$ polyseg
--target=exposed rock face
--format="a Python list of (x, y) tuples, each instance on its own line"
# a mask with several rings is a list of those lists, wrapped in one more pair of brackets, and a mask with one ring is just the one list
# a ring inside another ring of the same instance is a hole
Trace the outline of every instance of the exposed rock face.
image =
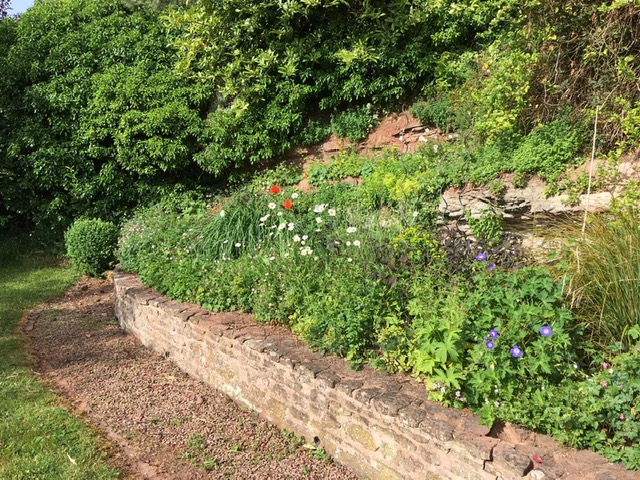
[(441, 198), (439, 209), (442, 214), (449, 218), (458, 218), (464, 216), (465, 209), (469, 211), (471, 215), (478, 216), (485, 210), (496, 210), (502, 213), (504, 218), (508, 219), (539, 214), (551, 214), (574, 213), (586, 210), (594, 212), (605, 210), (609, 208), (613, 195), (609, 192), (600, 192), (579, 196), (580, 202), (574, 205), (566, 205), (569, 196), (565, 194), (545, 197), (545, 183), (539, 180), (533, 180), (524, 188), (516, 188), (507, 183), (507, 189), (504, 194), (498, 197), (492, 194), (488, 188), (483, 186), (460, 189), (451, 188), (444, 192)]

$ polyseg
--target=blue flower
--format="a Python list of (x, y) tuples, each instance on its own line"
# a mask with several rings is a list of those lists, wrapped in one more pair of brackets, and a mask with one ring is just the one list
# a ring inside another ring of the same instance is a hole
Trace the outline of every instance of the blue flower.
[(488, 264), (486, 268), (488, 269), (486, 270), (493, 271), (496, 267), (497, 266), (493, 263), (489, 264)]
[(485, 345), (487, 349), (491, 350), (495, 347), (494, 342), (490, 341), (487, 341)]
[(521, 348), (520, 350), (520, 347), (516, 345), (514, 345), (510, 350), (511, 355), (515, 358), (518, 358), (523, 356), (523, 352)]
[(491, 329), (489, 332), (489, 334), (490, 338), (495, 339), (497, 339), (499, 337), (499, 333), (495, 329)]
[(487, 257), (486, 253), (483, 252), (476, 254), (475, 259), (478, 261), (484, 261), (488, 258)]
[(551, 335), (553, 332), (551, 327), (547, 325), (545, 325), (540, 329), (540, 333), (543, 337), (547, 337)]

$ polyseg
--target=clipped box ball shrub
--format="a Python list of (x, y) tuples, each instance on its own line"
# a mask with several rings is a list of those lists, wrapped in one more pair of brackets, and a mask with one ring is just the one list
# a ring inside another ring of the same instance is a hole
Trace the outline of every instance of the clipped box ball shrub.
[(65, 245), (67, 254), (73, 266), (79, 273), (92, 276), (98, 276), (113, 266), (115, 259), (115, 250), (118, 233), (118, 229), (113, 223), (103, 221), (99, 219), (79, 219), (74, 222), (65, 234)]

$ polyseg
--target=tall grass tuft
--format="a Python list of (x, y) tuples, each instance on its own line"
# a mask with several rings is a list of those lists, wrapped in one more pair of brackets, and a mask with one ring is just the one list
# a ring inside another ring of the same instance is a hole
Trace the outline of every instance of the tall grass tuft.
[(632, 341), (628, 334), (630, 328), (640, 324), (640, 222), (636, 215), (624, 213), (613, 218), (606, 216), (592, 217), (583, 235), (569, 256), (568, 293), (577, 319), (583, 323), (595, 343), (607, 350), (627, 349)]

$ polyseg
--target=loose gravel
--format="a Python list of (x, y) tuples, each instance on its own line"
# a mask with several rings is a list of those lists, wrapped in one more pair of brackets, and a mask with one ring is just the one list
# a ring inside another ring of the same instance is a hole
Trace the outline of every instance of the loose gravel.
[(42, 305), (30, 313), (22, 325), (29, 347), (37, 361), (40, 374), (108, 440), (113, 463), (126, 470), (125, 478), (146, 479), (357, 479), (346, 468), (327, 459), (323, 451), (290, 432), (283, 431), (261, 419), (254, 413), (239, 406), (213, 388), (184, 374), (168, 360), (149, 351), (134, 337), (121, 331), (114, 313), (113, 285), (111, 281), (84, 278), (61, 298)]

